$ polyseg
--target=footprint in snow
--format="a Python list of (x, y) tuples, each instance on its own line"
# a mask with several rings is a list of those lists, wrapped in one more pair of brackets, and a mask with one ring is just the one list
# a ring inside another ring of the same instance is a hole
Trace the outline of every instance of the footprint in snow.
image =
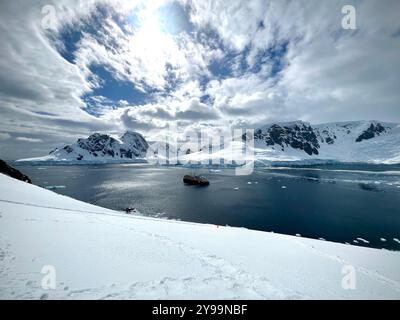
[(25, 285), (26, 286), (28, 287), (29, 285), (29, 287), (34, 285), (36, 283), (33, 281), (27, 281)]
[(50, 297), (49, 296), (46, 292), (44, 295), (43, 293), (40, 297), (40, 300), (46, 300)]

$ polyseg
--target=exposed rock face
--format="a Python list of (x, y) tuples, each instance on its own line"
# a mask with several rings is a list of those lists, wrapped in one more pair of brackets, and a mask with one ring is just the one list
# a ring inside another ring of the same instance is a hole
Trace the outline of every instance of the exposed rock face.
[[(337, 136), (333, 133), (328, 130), (325, 129), (321, 131), (319, 135), (321, 139), (321, 142), (324, 143), (324, 142), (330, 145), (334, 144), (336, 139), (337, 139)], [(317, 133), (318, 135), (318, 132)]]
[(308, 154), (311, 155), (313, 154), (318, 155), (318, 150), (320, 146), (316, 135), (312, 127), (308, 124), (300, 122), (296, 122), (294, 123), (286, 124), (284, 125), (274, 124), (267, 128), (263, 129), (256, 129), (254, 137), (256, 139), (265, 141), (266, 145), (270, 146), (274, 146), (279, 145), (283, 152), (285, 148), (290, 146), (291, 148), (303, 150)]
[[(77, 144), (80, 148), (86, 150), (91, 154), (97, 157), (99, 153), (103, 155), (108, 155), (114, 157), (115, 155), (115, 150), (119, 144), (117, 140), (105, 134), (96, 133), (85, 139), (78, 139)], [(83, 158), (83, 155), (77, 156)], [(69, 148), (73, 149), (70, 145)]]
[(22, 173), (18, 170), (10, 166), (5, 162), (2, 160), (0, 160), (0, 173), (6, 174), (7, 175), (13, 178), (26, 182), (31, 184), (32, 182), (30, 178)]
[(264, 145), (270, 147), (275, 150), (284, 152), (290, 149), (300, 150), (311, 156), (321, 155), (331, 147), (338, 152), (341, 152), (340, 146), (344, 146), (348, 149), (351, 145), (365, 140), (369, 140), (390, 132), (395, 125), (386, 123), (386, 124), (375, 121), (359, 121), (313, 125), (300, 121), (288, 123), (275, 123), (256, 130), (254, 135), (255, 141), (261, 143), (261, 147)]
[(379, 123), (378, 123), (375, 125), (372, 123), (369, 128), (362, 133), (356, 140), (356, 142), (360, 142), (364, 140), (368, 140), (373, 138), (377, 135), (379, 135), (382, 133), (386, 132), (386, 129)]
[(65, 146), (64, 149), (64, 151), (65, 149), (67, 153), (69, 153), (73, 152), (73, 148), (70, 146)]
[[(372, 121), (354, 121), (327, 123), (312, 125), (301, 121), (268, 124), (254, 131), (254, 150), (255, 157), (265, 162), (282, 161), (308, 161), (323, 160), (353, 162), (400, 163), (399, 145), (400, 141), (400, 124), (395, 123)], [(21, 159), (21, 162), (105, 163), (132, 162), (143, 162), (159, 158), (165, 161), (166, 157), (172, 158), (177, 156), (196, 161), (198, 156), (201, 162), (207, 157), (214, 159), (218, 157), (225, 157), (225, 159), (241, 159), (244, 146), (235, 140), (231, 145), (220, 144), (218, 151), (214, 156), (215, 147), (207, 144), (201, 146), (200, 152), (197, 151), (199, 147), (198, 142), (188, 141), (171, 144), (164, 141), (152, 141), (151, 149), (144, 137), (138, 133), (128, 131), (120, 138), (104, 134), (96, 133), (85, 139), (80, 139), (74, 144), (55, 149), (49, 155), (37, 158)], [(243, 141), (247, 141), (253, 138), (253, 134), (247, 133), (242, 136)]]

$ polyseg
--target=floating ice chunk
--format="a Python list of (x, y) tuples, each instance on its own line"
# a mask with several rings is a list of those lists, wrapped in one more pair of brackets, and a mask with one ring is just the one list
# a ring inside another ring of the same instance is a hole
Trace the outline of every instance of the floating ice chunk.
[(222, 171), (218, 169), (217, 169), (210, 169), (209, 171), (212, 173), (218, 173)]
[(353, 242), (358, 244), (359, 242), (360, 241), (354, 240), (353, 241)]
[(234, 190), (239, 190), (239, 187), (235, 187)]
[(325, 241), (327, 240), (321, 237), (322, 238), (318, 238), (320, 239), (318, 240)]
[(359, 237), (359, 238), (356, 239), (367, 244), (371, 243), (369, 241)]
[(46, 186), (45, 188), (50, 190), (63, 189), (67, 187), (63, 185), (62, 185), (58, 185), (54, 186)]
[(302, 237), (301, 234), (296, 234), (297, 237)]
[(253, 183), (249, 181), (246, 183), (250, 185)]
[(285, 186), (280, 187), (283, 189), (287, 189), (287, 187)]
[(383, 242), (384, 242), (388, 241), (384, 238), (381, 238), (379, 239)]
[(393, 242), (394, 241), (400, 244), (400, 240), (396, 238), (393, 238)]

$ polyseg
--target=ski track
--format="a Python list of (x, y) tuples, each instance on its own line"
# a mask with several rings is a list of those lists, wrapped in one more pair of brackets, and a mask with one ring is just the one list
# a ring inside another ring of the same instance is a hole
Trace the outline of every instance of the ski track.
[(57, 210), (66, 211), (78, 213), (82, 213), (101, 214), (110, 214), (106, 212), (92, 211), (83, 210), (75, 209), (70, 209), (57, 207), (51, 206), (46, 206), (29, 203), (13, 201), (8, 200), (0, 199), (0, 202), (3, 202), (13, 204), (28, 206), (33, 207), (48, 209), (52, 209)]

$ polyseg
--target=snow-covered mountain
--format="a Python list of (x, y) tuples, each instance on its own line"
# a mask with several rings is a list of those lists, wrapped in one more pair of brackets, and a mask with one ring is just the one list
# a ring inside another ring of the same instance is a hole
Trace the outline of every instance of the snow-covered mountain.
[(314, 125), (300, 121), (295, 122), (271, 124), (255, 130), (255, 149), (256, 159), (262, 161), (289, 161), (328, 160), (344, 162), (358, 162), (381, 163), (387, 164), (400, 163), (400, 124), (372, 121), (363, 121), (343, 122)]
[[(359, 121), (331, 123), (314, 125), (301, 121), (281, 123), (273, 123), (254, 130), (254, 148), (245, 154), (246, 135), (240, 136), (233, 141), (226, 141), (216, 148), (204, 144), (198, 151), (198, 142), (187, 142), (176, 145), (161, 143), (154, 149), (154, 140), (150, 145), (141, 134), (133, 132), (127, 132), (120, 138), (114, 138), (105, 134), (96, 133), (85, 139), (79, 139), (77, 143), (53, 150), (45, 157), (18, 160), (25, 162), (51, 162), (84, 163), (120, 162), (164, 160), (167, 156), (170, 164), (176, 163), (181, 164), (189, 162), (201, 162), (206, 165), (215, 159), (214, 164), (222, 160), (225, 164), (234, 162), (238, 164), (254, 160), (258, 165), (269, 164), (308, 164), (328, 162), (356, 162), (386, 164), (400, 163), (400, 124), (375, 121)], [(150, 153), (151, 160), (145, 156)]]
[(273, 123), (254, 130), (254, 147), (247, 147), (247, 153), (245, 148), (247, 137), (247, 133), (231, 142), (225, 140), (225, 144), (212, 151), (206, 146), (195, 152), (190, 152), (179, 159), (193, 162), (200, 161), (204, 164), (215, 159), (217, 164), (221, 158), (225, 164), (242, 164), (246, 162), (255, 161), (256, 165), (282, 164), (286, 165), (295, 164), (312, 164), (332, 162), (356, 162), (380, 164), (393, 164), (400, 163), (400, 124), (372, 121), (363, 121), (343, 122), (314, 125), (301, 121)]
[(128, 131), (120, 138), (115, 138), (106, 134), (94, 133), (86, 139), (78, 139), (76, 143), (52, 150), (47, 156), (37, 158), (21, 159), (20, 162), (49, 162), (53, 161), (60, 162), (79, 162), (88, 163), (93, 162), (97, 163), (102, 162), (119, 162), (139, 160), (145, 158), (147, 150), (149, 146), (144, 137), (139, 133)]

